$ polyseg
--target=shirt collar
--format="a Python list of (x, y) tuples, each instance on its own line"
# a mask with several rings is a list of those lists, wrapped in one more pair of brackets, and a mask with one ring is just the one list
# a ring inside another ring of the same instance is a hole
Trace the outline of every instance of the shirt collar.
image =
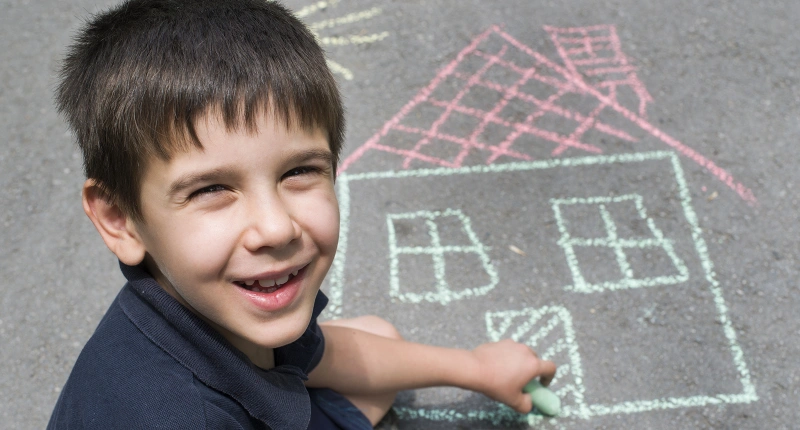
[(305, 428), (310, 418), (310, 403), (307, 391), (303, 383), (322, 338), (311, 326), (316, 327), (315, 319), (327, 302), (327, 298), (320, 292), (315, 305), (312, 323), (303, 335), (293, 343), (275, 350), (276, 367), (268, 370), (259, 369), (241, 352), (234, 347), (210, 326), (182, 305), (159, 286), (144, 269), (119, 263), (128, 282), (120, 294), (119, 301), (123, 311), (145, 336), (189, 370), (203, 383), (231, 397), (240, 403), (249, 414), (265, 423), (272, 428)]

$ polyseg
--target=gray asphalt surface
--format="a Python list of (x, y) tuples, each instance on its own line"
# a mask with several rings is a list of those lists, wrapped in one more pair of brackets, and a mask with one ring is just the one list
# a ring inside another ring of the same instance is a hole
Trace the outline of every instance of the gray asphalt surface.
[[(334, 299), (328, 317), (376, 313), (394, 322), (409, 339), (468, 348), (495, 338), (516, 337), (562, 365), (553, 387), (563, 399), (562, 418), (519, 417), (476, 395), (451, 388), (402, 393), (393, 418), (397, 428), (718, 428), (759, 429), (798, 428), (800, 388), (800, 297), (798, 285), (798, 138), (800, 134), (800, 3), (789, 1), (397, 1), (342, 0), (302, 14), (316, 29), (338, 71), (348, 110), (347, 166), (337, 186), (346, 219), (338, 265), (324, 287)], [(115, 262), (80, 209), (79, 191), (83, 180), (78, 150), (52, 103), (55, 74), (66, 44), (87, 13), (105, 9), (111, 2), (1, 0), (0, 7), (0, 196), (2, 203), (0, 270), (4, 284), (0, 298), (0, 428), (43, 429), (74, 360), (123, 282)], [(581, 63), (584, 54), (560, 52), (551, 34), (563, 28), (561, 45), (616, 33), (625, 61)], [(515, 129), (521, 135), (505, 154), (493, 159), (489, 146), (501, 144)], [(536, 70), (542, 80), (515, 87), (523, 70)], [(607, 92), (613, 75), (642, 85), (618, 85), (615, 99)], [(444, 106), (463, 92), (448, 120), (436, 125)], [(423, 137), (412, 130), (434, 128), (428, 143), (406, 158)], [(455, 158), (469, 137), (485, 145)], [(532, 100), (546, 100), (560, 88), (565, 94), (544, 108)], [(588, 122), (598, 104), (598, 93), (611, 103)], [(297, 11), (317, 2), (294, 0), (286, 3)], [(480, 85), (464, 90), (485, 65)], [(421, 170), (441, 167), (438, 158), (461, 170)], [(393, 117), (403, 128), (385, 126)], [(487, 116), (504, 98), (509, 103)], [(491, 123), (474, 135), (482, 120)]]

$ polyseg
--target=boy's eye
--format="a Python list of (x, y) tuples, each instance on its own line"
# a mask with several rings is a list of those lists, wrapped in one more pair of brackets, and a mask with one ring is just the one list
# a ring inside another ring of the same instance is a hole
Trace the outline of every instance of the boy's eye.
[(301, 166), (292, 169), (285, 173), (283, 177), (289, 177), (302, 175), (312, 173), (317, 173), (322, 172), (320, 168), (312, 166)]
[(191, 199), (203, 195), (223, 191), (226, 189), (223, 185), (215, 184), (213, 185), (207, 186), (199, 189), (193, 192), (189, 195), (189, 199)]

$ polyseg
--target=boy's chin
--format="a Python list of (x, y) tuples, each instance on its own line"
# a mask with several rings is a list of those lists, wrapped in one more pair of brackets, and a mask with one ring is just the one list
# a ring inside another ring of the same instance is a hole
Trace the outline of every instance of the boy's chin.
[[(308, 327), (311, 317), (310, 312), (307, 318), (300, 315), (292, 315), (292, 321), (283, 321), (266, 324), (265, 330), (269, 333), (251, 340), (251, 342), (261, 347), (266, 348), (273, 349), (285, 346), (296, 341), (304, 334)], [(279, 337), (274, 335), (280, 333)]]

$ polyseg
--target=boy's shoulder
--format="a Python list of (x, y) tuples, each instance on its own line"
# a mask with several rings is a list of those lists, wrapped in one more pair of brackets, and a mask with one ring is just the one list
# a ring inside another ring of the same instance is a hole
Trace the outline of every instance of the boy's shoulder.
[(67, 382), (63, 388), (48, 428), (56, 429), (77, 427), (96, 428), (180, 428), (206, 428), (203, 411), (203, 398), (192, 373), (155, 345), (136, 327), (124, 313), (117, 298), (80, 354)]
[[(310, 406), (303, 382), (308, 369), (303, 362), (289, 363), (271, 371), (258, 369), (231, 347), (207, 325), (174, 300), (140, 269), (124, 266), (123, 271), (129, 281), (114, 301), (80, 354), (56, 404), (48, 429), (83, 428), (245, 428), (293, 428), (308, 419)], [(310, 342), (316, 335), (317, 321), (313, 320), (298, 347), (313, 354), (309, 346), (315, 345), (320, 354), (324, 344), (321, 338)], [(321, 306), (315, 307), (315, 317), (325, 304), (324, 294), (320, 297)], [(285, 355), (276, 350), (276, 356)]]

